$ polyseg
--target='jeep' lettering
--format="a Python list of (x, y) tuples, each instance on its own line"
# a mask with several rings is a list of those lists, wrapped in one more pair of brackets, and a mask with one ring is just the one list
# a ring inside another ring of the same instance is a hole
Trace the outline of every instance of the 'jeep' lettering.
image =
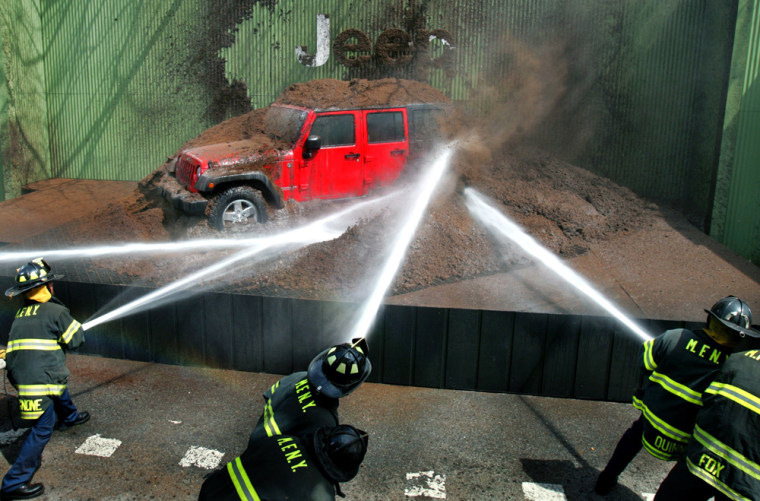
[(330, 52), (330, 19), (328, 14), (317, 14), (317, 49), (316, 54), (312, 55), (307, 53), (307, 46), (300, 46), (296, 47), (296, 56), (299, 62), (304, 65), (310, 67), (316, 67), (324, 65), (328, 60)]
[(699, 466), (706, 471), (716, 477), (719, 477), (722, 471), (725, 467), (725, 465), (721, 463), (714, 458), (704, 453), (700, 458), (699, 462)]
[[(380, 33), (375, 43), (375, 57), (379, 63), (388, 66), (395, 66), (407, 64), (413, 60), (415, 52), (427, 52), (431, 41), (439, 40), (444, 48), (443, 54), (428, 61), (433, 67), (443, 67), (443, 61), (448, 59), (453, 48), (453, 38), (446, 30), (436, 29), (431, 31), (419, 30), (413, 40), (407, 32), (397, 28), (391, 28)], [(372, 43), (369, 37), (361, 31), (353, 28), (342, 31), (335, 39), (334, 48), (338, 63), (347, 67), (363, 67), (371, 61)], [(328, 14), (318, 14), (316, 27), (317, 49), (315, 54), (308, 54), (308, 46), (298, 46), (295, 50), (297, 60), (302, 64), (309, 67), (323, 66), (328, 61), (330, 54), (330, 18)]]

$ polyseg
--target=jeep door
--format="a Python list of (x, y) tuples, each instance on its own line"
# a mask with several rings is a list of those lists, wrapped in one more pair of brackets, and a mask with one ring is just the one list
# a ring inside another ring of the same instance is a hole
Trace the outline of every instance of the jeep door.
[(407, 131), (406, 108), (363, 111), (367, 140), (364, 162), (365, 183), (370, 187), (389, 184), (396, 180), (406, 163), (409, 150), (409, 141)]
[(342, 111), (318, 113), (307, 136), (320, 136), (321, 147), (313, 153), (311, 157), (303, 160), (308, 173), (310, 198), (336, 198), (363, 195), (363, 178), (362, 173), (364, 158), (361, 148), (360, 135), (357, 127), (360, 123), (360, 111)]

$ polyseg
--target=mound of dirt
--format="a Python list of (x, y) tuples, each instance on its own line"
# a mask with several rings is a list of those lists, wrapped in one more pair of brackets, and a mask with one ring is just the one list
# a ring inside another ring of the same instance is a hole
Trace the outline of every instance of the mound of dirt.
[[(656, 209), (624, 187), (530, 147), (508, 144), (488, 145), (473, 139), (477, 124), (467, 123), (458, 113), (450, 121), (451, 131), (467, 131), (469, 139), (461, 140), (453, 166), (453, 178), (431, 206), (415, 236), (401, 270), (392, 286), (391, 295), (503, 271), (519, 263), (504, 257), (487, 233), (470, 218), (460, 190), (471, 185), (500, 205), (503, 211), (546, 247), (562, 256), (576, 256), (615, 234), (650, 225), (657, 215)], [(379, 267), (390, 237), (398, 228), (393, 211), (385, 211), (358, 222), (336, 239), (277, 256), (233, 284), (218, 284), (221, 289), (229, 288), (250, 293), (324, 299), (349, 298), (363, 289), (369, 270)], [(169, 208), (154, 188), (165, 176), (164, 165), (143, 180), (132, 198), (70, 224), (66, 231), (69, 245), (122, 241), (152, 241), (218, 237), (220, 233), (208, 228), (204, 219), (181, 216)], [(444, 94), (422, 83), (389, 79), (376, 81), (356, 80), (349, 82), (323, 80), (289, 86), (278, 99), (278, 103), (320, 107), (345, 106), (386, 106), (415, 99), (424, 102), (446, 102)], [(182, 255), (122, 258), (92, 262), (117, 274), (124, 283), (140, 282), (156, 285), (167, 283), (221, 257), (208, 253), (190, 252)], [(182, 148), (259, 137), (263, 110), (256, 110), (213, 127), (186, 143)], [(294, 227), (340, 206), (340, 202), (316, 201), (298, 204), (288, 203), (285, 210), (277, 211), (261, 229), (263, 233)]]
[(399, 106), (410, 103), (449, 103), (449, 99), (440, 91), (426, 84), (416, 81), (390, 78), (377, 80), (356, 79), (349, 81), (326, 79), (290, 85), (279, 97), (274, 103), (321, 109), (346, 108), (363, 108)]

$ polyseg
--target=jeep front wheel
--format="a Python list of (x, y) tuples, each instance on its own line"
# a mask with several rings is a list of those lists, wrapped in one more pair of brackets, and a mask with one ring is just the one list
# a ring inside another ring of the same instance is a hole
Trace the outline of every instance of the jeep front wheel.
[(237, 186), (229, 189), (219, 194), (211, 201), (209, 209), (209, 221), (212, 226), (221, 231), (233, 229), (241, 229), (256, 222), (263, 223), (267, 221), (266, 203), (258, 190), (245, 186)]

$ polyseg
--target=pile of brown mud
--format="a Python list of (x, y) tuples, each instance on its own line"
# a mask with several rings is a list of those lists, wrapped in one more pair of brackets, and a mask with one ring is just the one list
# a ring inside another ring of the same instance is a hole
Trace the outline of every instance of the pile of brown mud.
[[(561, 256), (570, 257), (583, 253), (616, 234), (651, 225), (657, 215), (656, 209), (628, 189), (530, 147), (507, 143), (486, 144), (476, 139), (477, 124), (468, 121), (464, 112), (450, 117), (452, 136), (460, 138), (449, 181), (435, 198), (417, 231), (388, 295), (394, 295), (507, 270), (517, 262), (503, 255), (500, 248), (470, 216), (461, 194), (463, 186), (471, 186), (493, 200), (510, 217), (543, 245)], [(232, 283), (218, 284), (218, 289), (234, 289), (249, 293), (323, 299), (350, 298), (367, 287), (368, 271), (380, 266), (389, 241), (399, 228), (393, 211), (385, 211), (354, 224), (338, 238), (282, 254), (242, 274)], [(160, 167), (141, 182), (133, 197), (70, 224), (67, 229), (68, 245), (132, 241), (157, 241), (220, 237), (218, 231), (209, 228), (204, 219), (185, 217), (168, 207), (155, 188), (165, 174)], [(420, 82), (388, 79), (375, 81), (357, 80), (351, 81), (323, 80), (289, 86), (278, 99), (278, 103), (328, 108), (332, 106), (386, 106), (409, 101), (442, 102), (448, 100), (439, 91)], [(140, 282), (159, 286), (222, 258), (211, 252), (190, 251), (184, 254), (95, 260), (90, 264), (116, 272), (125, 284)], [(185, 144), (182, 148), (264, 136), (259, 128), (263, 111), (256, 110), (216, 125)], [(289, 202), (285, 209), (273, 213), (260, 231), (269, 232), (295, 227), (341, 206), (339, 202), (314, 201), (298, 204)], [(468, 139), (463, 139), (455, 131), (466, 131)], [(271, 146), (264, 141), (256, 147), (265, 149)]]

